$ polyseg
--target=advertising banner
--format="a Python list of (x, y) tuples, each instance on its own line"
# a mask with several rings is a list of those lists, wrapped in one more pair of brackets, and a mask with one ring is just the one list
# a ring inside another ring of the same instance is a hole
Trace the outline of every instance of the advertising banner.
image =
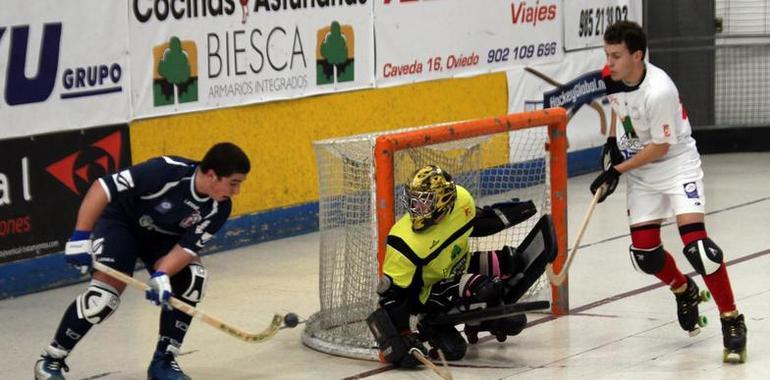
[(175, 1), (167, 0), (130, 0), (129, 24), (131, 37), (133, 104), (136, 118), (239, 105), (368, 87), (373, 86), (372, 5), (365, 0), (325, 0), (303, 1), (228, 0)]
[(573, 112), (577, 111), (580, 107), (591, 102), (592, 100), (603, 98), (607, 93), (605, 84), (602, 78), (602, 70), (596, 70), (581, 75), (554, 89), (544, 93), (543, 104), (544, 108), (557, 107), (563, 107)]
[[(564, 61), (531, 67), (546, 78), (541, 78), (523, 68), (517, 68), (507, 72), (509, 112), (514, 113), (554, 106), (562, 106), (572, 110), (567, 129), (570, 151), (580, 150), (604, 144), (606, 131), (601, 130), (600, 115), (598, 111), (586, 105), (576, 108), (575, 106), (603, 92), (605, 83), (601, 81), (599, 71), (605, 64), (603, 49), (595, 48), (565, 53)], [(608, 104), (602, 104), (602, 111), (609, 126), (611, 112)]]
[(516, 66), (557, 61), (563, 59), (562, 0), (541, 0), (537, 1), (507, 0), (468, 1), (462, 0), (377, 0), (375, 4), (376, 74), (377, 85), (394, 85), (434, 79), (472, 75), (493, 71), (502, 71)]
[(61, 252), (73, 229), (80, 202), (95, 179), (130, 165), (131, 159), (127, 124), (122, 125), (42, 135), (31, 138), (15, 138), (0, 141), (0, 150), (3, 158), (0, 162), (0, 263), (38, 256), (54, 252)]
[(565, 14), (564, 41), (566, 50), (568, 51), (593, 47), (603, 47), (603, 34), (607, 27), (617, 21), (633, 21), (642, 24), (642, 17), (643, 13), (642, 0), (585, 0), (581, 1), (564, 1)]
[(127, 6), (125, 2), (94, 0), (72, 0), (68, 1), (50, 0), (3, 0), (0, 4), (0, 140), (8, 138), (103, 125), (128, 122), (130, 116), (129, 87)]

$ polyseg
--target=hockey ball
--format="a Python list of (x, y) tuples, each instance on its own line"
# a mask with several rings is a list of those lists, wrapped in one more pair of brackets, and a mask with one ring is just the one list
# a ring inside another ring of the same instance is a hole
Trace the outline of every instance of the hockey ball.
[(297, 314), (290, 312), (291, 313), (287, 313), (284, 317), (284, 323), (287, 327), (292, 328), (296, 327), (299, 323), (299, 319), (297, 315)]

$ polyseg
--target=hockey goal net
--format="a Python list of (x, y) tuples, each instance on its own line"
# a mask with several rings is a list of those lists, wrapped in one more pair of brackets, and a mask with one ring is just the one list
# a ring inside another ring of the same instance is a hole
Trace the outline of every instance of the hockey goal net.
[[(517, 246), (543, 213), (552, 213), (559, 245), (559, 256), (553, 268), (558, 272), (564, 259), (566, 242), (566, 114), (562, 108), (556, 108), (490, 118), (324, 140), (314, 143), (319, 175), (320, 267), (319, 279), (320, 311), (309, 317), (302, 342), (314, 349), (336, 355), (377, 360), (376, 344), (365, 323), (366, 317), (376, 309), (378, 298), (376, 291), (388, 230), (405, 211), (398, 201), (404, 184), (415, 170), (427, 164), (436, 164), (452, 174), (456, 182), (469, 190), (479, 206), (516, 198), (535, 201), (539, 213), (523, 223), (488, 237), (470, 239), (471, 251), (496, 250), (506, 245)], [(552, 312), (560, 314), (566, 305), (566, 287), (552, 289), (544, 275), (530, 290), (525, 299), (553, 300)]]

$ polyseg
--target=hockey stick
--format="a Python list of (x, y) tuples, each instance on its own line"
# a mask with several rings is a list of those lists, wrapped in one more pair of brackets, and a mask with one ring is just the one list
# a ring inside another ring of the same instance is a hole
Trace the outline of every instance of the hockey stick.
[(444, 366), (442, 370), (432, 362), (425, 357), (419, 350), (413, 349), (411, 352), (412, 356), (414, 357), (427, 367), (434, 371), (437, 375), (446, 380), (453, 380), (452, 376), (448, 369), (443, 353), (439, 349), (438, 352)]
[[(595, 110), (599, 114), (600, 122), (600, 131), (602, 135), (606, 135), (607, 131), (607, 122), (605, 113), (603, 108), (599, 102), (593, 99), (589, 105), (589, 106)], [(535, 69), (526, 66), (524, 70), (534, 75), (548, 83), (554, 86), (559, 87), (563, 85), (563, 84), (559, 82), (539, 71)], [(575, 112), (570, 111), (568, 117), (568, 122), (570, 118), (571, 119)]]
[[(266, 329), (258, 333), (250, 333), (238, 327), (213, 316), (187, 304), (172, 296), (169, 300), (170, 305), (186, 314), (198, 319), (207, 324), (244, 341), (251, 343), (255, 343), (267, 341), (275, 335), (279, 330), (285, 318), (278, 314), (274, 315), (270, 324)], [(108, 266), (94, 260), (93, 268), (139, 290), (144, 291), (148, 289), (148, 285)]]
[(582, 223), (578, 231), (577, 237), (573, 247), (561, 271), (558, 275), (554, 273), (553, 268), (551, 263), (546, 265), (546, 273), (551, 283), (555, 286), (560, 286), (566, 277), (570, 266), (575, 256), (575, 254), (585, 232), (589, 221), (598, 202), (598, 200), (604, 191), (601, 190), (596, 192), (583, 219)]

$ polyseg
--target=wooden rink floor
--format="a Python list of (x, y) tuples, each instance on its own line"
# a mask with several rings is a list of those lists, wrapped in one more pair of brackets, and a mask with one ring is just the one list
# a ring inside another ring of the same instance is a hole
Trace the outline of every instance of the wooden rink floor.
[[(653, 277), (635, 272), (629, 260), (624, 181), (607, 201), (597, 206), (570, 273), (570, 316), (553, 319), (548, 314), (530, 314), (531, 326), (502, 344), (490, 338), (470, 347), (465, 359), (449, 367), (455, 379), (605, 379), (609, 380), (722, 379), (770, 379), (770, 271), (770, 153), (745, 153), (704, 156), (708, 234), (724, 251), (739, 310), (745, 314), (748, 331), (748, 362), (740, 365), (722, 363), (721, 329), (714, 301), (702, 305), (701, 311), (711, 322), (699, 335), (691, 338), (677, 326), (673, 294)], [(295, 312), (304, 318), (318, 310), (318, 233), (283, 239), (204, 257), (210, 277), (207, 293), (199, 308), (251, 331), (261, 331), (274, 313)], [(428, 369), (402, 371), (374, 362), (330, 356), (305, 347), (301, 341), (301, 328), (280, 331), (274, 339), (260, 344), (245, 343), (194, 320), (178, 360), (185, 372), (195, 379), (440, 379)], [(119, 310), (103, 324), (94, 327), (66, 361), (71, 369), (66, 379), (144, 379), (157, 337), (158, 310), (133, 289), (126, 288)], [(67, 305), (84, 289), (85, 283), (0, 301), (0, 380), (31, 379), (33, 366), (42, 348), (48, 344)], [(594, 174), (569, 179), (569, 234), (572, 243), (591, 197), (588, 187)], [(674, 224), (663, 228), (663, 245), (673, 254), (682, 272), (693, 272), (681, 252), (682, 244)], [(144, 281), (147, 273), (137, 272), (136, 277)], [(695, 281), (704, 289), (702, 278)]]

